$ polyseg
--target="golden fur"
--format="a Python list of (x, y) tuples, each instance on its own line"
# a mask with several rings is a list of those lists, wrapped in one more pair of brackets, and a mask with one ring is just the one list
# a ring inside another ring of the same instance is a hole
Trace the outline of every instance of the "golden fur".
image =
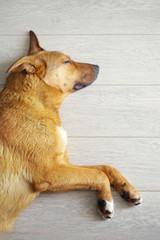
[(61, 103), (67, 96), (73, 92), (91, 84), (96, 79), (99, 69), (96, 65), (73, 62), (69, 56), (55, 51), (49, 52), (40, 47), (38, 40), (35, 34), (31, 30), (30, 35), (30, 48), (28, 54), (12, 65), (8, 70), (9, 74), (4, 90), (0, 94), (0, 231), (9, 231), (12, 227), (17, 216), (38, 196), (41, 191), (65, 191), (77, 189), (90, 189), (98, 191), (98, 208), (99, 212), (103, 218), (111, 218), (113, 215), (113, 204), (110, 184), (114, 185), (114, 188), (118, 190), (122, 197), (133, 204), (138, 205), (142, 200), (137, 192), (117, 170), (109, 166), (86, 166), (82, 167), (70, 165), (67, 154), (67, 137), (61, 123), (58, 111)]

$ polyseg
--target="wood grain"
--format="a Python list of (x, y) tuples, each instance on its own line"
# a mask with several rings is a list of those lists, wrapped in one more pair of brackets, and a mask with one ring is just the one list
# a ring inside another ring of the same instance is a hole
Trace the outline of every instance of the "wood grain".
[(61, 116), (64, 126), (68, 132), (68, 136), (99, 136), (118, 137), (122, 136), (129, 137), (135, 137), (139, 136), (144, 137), (160, 137), (160, 101), (159, 103), (160, 95), (160, 87), (137, 87), (133, 87), (119, 86), (115, 87), (101, 86), (95, 86), (93, 85), (81, 91), (75, 93), (66, 99), (63, 104), (61, 110)]
[(10, 234), (2, 234), (0, 237), (1, 240), (26, 240), (30, 239), (39, 240), (45, 239), (49, 240), (53, 239), (66, 240), (74, 239), (78, 240), (97, 239), (95, 240), (106, 239), (113, 239), (117, 240), (124, 239), (143, 239), (148, 240), (152, 239), (155, 240), (159, 238), (160, 218), (160, 207), (159, 203), (160, 199), (160, 193), (156, 192), (142, 192), (141, 194), (143, 197), (144, 201), (143, 205), (136, 207), (131, 206), (120, 197), (117, 193), (113, 193), (115, 208), (115, 216), (110, 220), (101, 220), (96, 208), (97, 194), (96, 192), (83, 191), (81, 192), (76, 192), (53, 194), (43, 194), (38, 198), (18, 217), (15, 228)]
[(133, 1), (127, 0), (117, 0), (113, 1), (99, 0), (98, 2), (94, 0), (84, 1), (72, 0), (66, 1), (62, 0), (56, 1), (49, 0), (45, 1), (42, 0), (36, 1), (29, 0), (25, 1), (14, 0), (14, 4), (9, 4), (10, 1), (2, 1), (0, 10), (1, 22), (0, 34), (22, 34), (22, 32), (28, 28), (32, 27), (36, 32), (46, 34), (160, 34), (160, 2), (157, 0), (140, 0), (142, 1), (134, 0)]

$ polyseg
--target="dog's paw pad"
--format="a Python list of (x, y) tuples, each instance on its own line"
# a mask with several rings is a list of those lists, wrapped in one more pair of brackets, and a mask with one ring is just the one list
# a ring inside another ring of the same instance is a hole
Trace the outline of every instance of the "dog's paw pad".
[(100, 214), (103, 219), (107, 219), (108, 217), (108, 219), (113, 217), (114, 213), (114, 205), (112, 200), (111, 202), (109, 201), (99, 199), (98, 202), (98, 210)]
[(130, 197), (129, 196), (129, 192), (123, 190), (123, 194), (122, 192), (121, 196), (124, 200), (129, 201)]
[(121, 195), (122, 198), (127, 201), (131, 203), (131, 204), (138, 205), (142, 203), (142, 198), (138, 195), (133, 196), (135, 197), (130, 197), (130, 195), (128, 191), (123, 190), (123, 193)]

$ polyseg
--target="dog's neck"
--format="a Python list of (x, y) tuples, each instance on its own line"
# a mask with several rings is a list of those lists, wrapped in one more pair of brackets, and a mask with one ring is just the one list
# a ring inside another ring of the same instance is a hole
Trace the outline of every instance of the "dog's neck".
[(12, 73), (8, 76), (6, 86), (6, 90), (12, 93), (11, 99), (21, 96), (22, 100), (25, 104), (29, 104), (33, 105), (29, 107), (35, 108), (43, 105), (46, 110), (54, 111), (58, 111), (62, 102), (66, 96), (61, 90), (54, 88), (53, 88), (49, 86), (35, 74), (16, 73)]

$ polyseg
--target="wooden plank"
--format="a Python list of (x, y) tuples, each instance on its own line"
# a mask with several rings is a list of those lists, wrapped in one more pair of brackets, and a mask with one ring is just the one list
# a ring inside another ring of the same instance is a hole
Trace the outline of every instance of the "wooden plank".
[(160, 136), (160, 104), (159, 100), (160, 98), (160, 87), (120, 87), (94, 86), (94, 85), (75, 93), (71, 95), (63, 104), (60, 111), (63, 124), (67, 131), (69, 136), (104, 136), (113, 137), (118, 136), (118, 137), (122, 136), (137, 137), (135, 136), (151, 137), (155, 137)]
[(69, 151), (70, 163), (78, 165), (101, 165), (101, 164), (113, 166), (119, 170), (124, 176), (138, 191), (143, 190), (149, 190), (160, 191), (160, 173), (160, 160), (159, 162), (160, 154), (160, 138), (147, 139), (139, 138), (134, 139), (130, 138), (69, 138)]
[(160, 96), (160, 87), (126, 87), (118, 86), (120, 87), (94, 86), (94, 85), (73, 94), (64, 101), (60, 110), (61, 119), (64, 126), (68, 133), (68, 136), (74, 137), (75, 136), (106, 137), (144, 137), (160, 137), (160, 104), (159, 100)]
[(16, 226), (12, 232), (7, 234), (1, 234), (0, 239), (7, 240), (25, 240), (32, 239), (37, 240), (41, 239), (54, 240), (58, 239), (61, 240), (70, 240), (74, 239), (79, 240), (97, 239), (95, 240), (104, 239), (113, 239), (118, 240), (123, 238), (130, 240), (137, 239), (154, 240), (159, 239), (160, 219), (159, 211), (160, 213), (160, 192), (144, 192), (142, 193), (144, 200), (143, 204), (137, 207), (132, 207), (126, 202), (124, 202), (115, 191), (113, 194), (115, 206), (115, 216), (110, 220), (103, 221), (98, 214), (96, 208), (97, 194), (94, 192), (83, 191), (81, 192), (64, 193), (54, 194), (43, 194), (32, 203), (17, 219)]
[(50, 34), (123, 34), (160, 34), (160, 14), (159, 16), (160, 8), (160, 2), (157, 0), (148, 0), (147, 2), (144, 0), (139, 1), (137, 0), (129, 1), (131, 0), (121, 0), (111, 1), (107, 0), (91, 1), (75, 1), (71, 0), (67, 1), (61, 0), (57, 2), (57, 1), (48, 0), (45, 2), (41, 0), (33, 2), (32, 0), (23, 1), (15, 0), (13, 5), (8, 1), (3, 1), (0, 8), (1, 24), (0, 34), (20, 34), (31, 27), (39, 33)]
[[(61, 51), (71, 56), (75, 61), (84, 62), (88, 62), (100, 65), (100, 73), (95, 84), (118, 85), (116, 84), (123, 85), (125, 84), (129, 85), (160, 84), (159, 72), (160, 60), (160, 36), (127, 36), (129, 35), (121, 36), (87, 36), (83, 35), (73, 36), (69, 35), (67, 36), (41, 36), (40, 34), (39, 38), (42, 46), (48, 50), (56, 50)], [(0, 82), (1, 84), (5, 82), (6, 75), (5, 73), (9, 66), (23, 55), (27, 54), (29, 39), (28, 33), (24, 36), (4, 36), (0, 37), (1, 52), (0, 69)]]

